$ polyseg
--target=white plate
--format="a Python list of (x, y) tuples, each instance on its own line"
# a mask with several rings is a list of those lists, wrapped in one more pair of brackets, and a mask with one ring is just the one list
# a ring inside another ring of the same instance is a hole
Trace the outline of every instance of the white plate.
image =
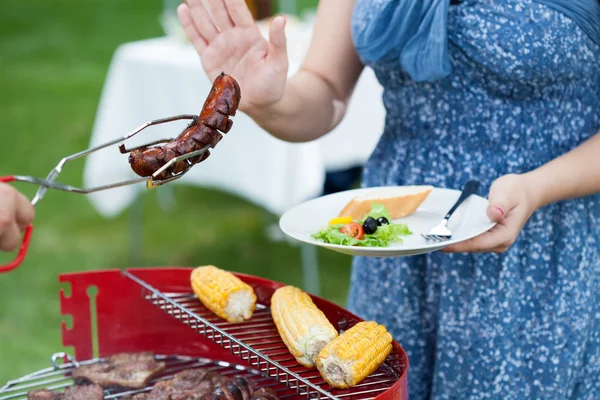
[(298, 205), (287, 212), (280, 219), (280, 227), (285, 234), (299, 241), (318, 246), (349, 255), (379, 257), (402, 256), (409, 256), (437, 251), (449, 245), (470, 239), (491, 229), (496, 224), (489, 220), (486, 214), (488, 203), (487, 199), (474, 195), (470, 196), (455, 212), (449, 222), (449, 227), (453, 233), (452, 239), (444, 242), (436, 242), (428, 241), (421, 237), (421, 233), (426, 233), (440, 222), (459, 197), (461, 192), (457, 190), (434, 188), (427, 198), (413, 214), (407, 217), (392, 221), (396, 223), (407, 223), (412, 235), (402, 237), (403, 243), (391, 242), (388, 247), (369, 247), (349, 246), (330, 244), (311, 238), (312, 234), (327, 226), (329, 220), (335, 217), (352, 198), (377, 189), (378, 188), (361, 188), (337, 193), (317, 198)]

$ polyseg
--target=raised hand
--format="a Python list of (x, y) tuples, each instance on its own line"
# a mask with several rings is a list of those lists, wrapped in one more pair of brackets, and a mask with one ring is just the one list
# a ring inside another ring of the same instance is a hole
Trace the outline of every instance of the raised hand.
[(283, 95), (288, 71), (288, 60), (284, 30), (286, 17), (280, 16), (273, 19), (270, 25), (268, 42), (261, 34), (244, 0), (206, 0), (209, 6), (209, 11), (201, 0), (187, 0), (177, 8), (179, 19), (186, 33), (199, 55), (204, 69), (212, 81), (222, 71), (234, 77), (240, 86), (242, 96), (239, 109), (245, 112), (266, 107), (280, 100)]

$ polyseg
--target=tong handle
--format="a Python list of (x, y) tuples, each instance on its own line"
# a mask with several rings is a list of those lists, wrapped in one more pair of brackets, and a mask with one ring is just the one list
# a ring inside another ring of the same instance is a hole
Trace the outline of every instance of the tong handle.
[[(4, 265), (0, 265), (0, 273), (8, 272), (18, 267), (24, 260), (29, 247), (29, 245), (33, 229), (33, 225), (31, 224), (27, 226), (24, 234), (22, 242), (17, 255), (12, 261)], [(0, 178), (0, 182), (7, 183), (13, 182), (15, 180), (14, 176), (4, 176)]]

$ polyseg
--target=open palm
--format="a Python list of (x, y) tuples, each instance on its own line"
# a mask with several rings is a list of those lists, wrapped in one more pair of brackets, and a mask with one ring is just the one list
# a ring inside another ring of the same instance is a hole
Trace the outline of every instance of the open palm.
[(208, 76), (212, 81), (219, 73), (224, 72), (234, 77), (240, 86), (242, 95), (240, 110), (266, 106), (279, 100), (283, 94), (288, 68), (288, 62), (284, 32), (285, 18), (276, 17), (271, 23), (268, 42), (261, 34), (244, 0), (207, 0), (213, 19), (201, 0), (187, 0), (178, 7), (178, 15), (187, 35), (200, 56), (202, 64)]

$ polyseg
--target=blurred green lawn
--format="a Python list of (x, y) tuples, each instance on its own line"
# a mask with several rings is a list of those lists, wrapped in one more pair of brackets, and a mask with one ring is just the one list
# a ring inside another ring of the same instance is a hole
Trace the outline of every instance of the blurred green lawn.
[[(108, 65), (117, 46), (124, 42), (162, 36), (159, 17), (162, 4), (161, 0), (3, 0), (0, 16), (0, 126), (2, 133), (0, 167), (0, 175), (13, 174), (43, 176), (64, 156), (87, 148), (97, 106)], [(0, 276), (0, 387), (8, 380), (48, 366), (50, 354), (63, 350), (59, 330), (61, 319), (58, 302), (58, 274), (66, 272), (130, 267), (129, 241), (130, 217), (128, 211), (114, 220), (106, 220), (97, 215), (85, 196), (51, 191), (36, 208), (35, 230), (26, 262), (17, 270)], [(156, 191), (149, 192), (143, 199), (143, 260), (135, 266), (191, 266), (209, 264), (302, 286), (300, 248), (281, 242), (270, 242), (264, 230), (278, 218), (239, 198), (214, 191), (176, 185), (173, 190), (178, 206), (167, 212), (157, 206)], [(350, 257), (330, 252), (318, 251), (323, 296), (343, 306), (347, 291)], [(62, 182), (81, 185), (83, 162), (74, 162), (59, 176)], [(31, 198), (37, 187), (17, 183), (18, 188)], [(3, 255), (0, 259), (4, 264), (10, 258)]]

